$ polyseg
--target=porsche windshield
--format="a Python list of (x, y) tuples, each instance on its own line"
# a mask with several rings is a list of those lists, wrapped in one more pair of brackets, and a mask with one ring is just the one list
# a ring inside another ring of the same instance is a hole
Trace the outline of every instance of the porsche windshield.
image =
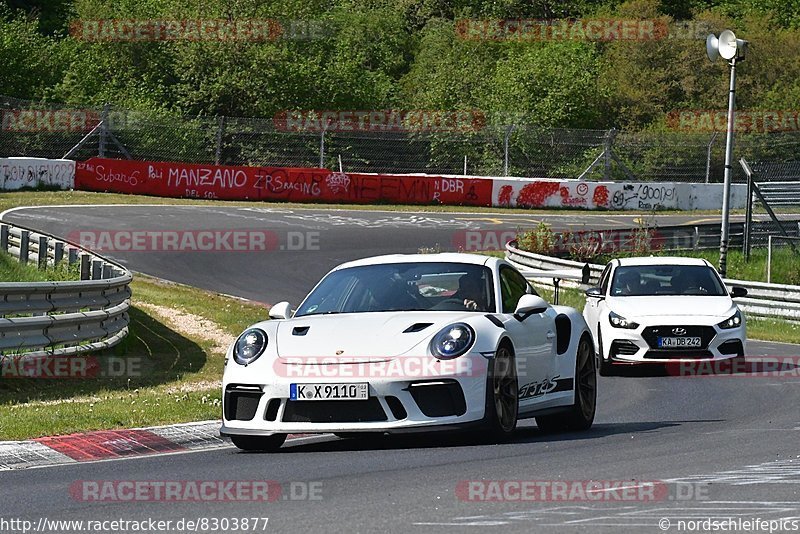
[(341, 269), (328, 274), (305, 300), (295, 314), (295, 317), (322, 314), (421, 310), (440, 311), (462, 311), (495, 312), (494, 291), (491, 269), (481, 265), (425, 262), (413, 263), (378, 264)]
[(715, 296), (726, 296), (726, 291), (716, 272), (710, 267), (702, 265), (642, 265), (638, 266), (621, 266), (616, 269), (611, 286), (610, 295), (615, 297), (626, 296), (690, 295)]

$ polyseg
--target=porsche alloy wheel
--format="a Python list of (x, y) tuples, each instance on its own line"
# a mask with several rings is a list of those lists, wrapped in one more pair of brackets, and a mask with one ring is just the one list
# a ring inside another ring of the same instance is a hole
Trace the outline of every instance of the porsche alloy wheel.
[(536, 417), (536, 422), (540, 429), (546, 432), (573, 431), (587, 430), (592, 426), (596, 409), (597, 385), (596, 359), (593, 348), (593, 344), (585, 334), (579, 342), (576, 358), (575, 403), (565, 413)]
[(511, 437), (516, 427), (518, 418), (519, 389), (514, 356), (510, 349), (505, 345), (498, 348), (492, 363), (488, 382), (487, 401), (488, 438), (493, 441), (505, 441)]

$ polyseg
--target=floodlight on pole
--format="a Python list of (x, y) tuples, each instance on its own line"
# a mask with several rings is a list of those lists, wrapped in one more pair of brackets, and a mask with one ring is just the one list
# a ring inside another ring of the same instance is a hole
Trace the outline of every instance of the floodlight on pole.
[(725, 160), (722, 211), (719, 270), (720, 274), (725, 278), (727, 269), (727, 254), (729, 235), (730, 188), (731, 182), (733, 151), (733, 138), (734, 124), (736, 64), (738, 60), (743, 62), (748, 42), (737, 38), (732, 30), (724, 30), (718, 37), (712, 34), (707, 37), (706, 44), (706, 50), (709, 58), (713, 63), (718, 57), (728, 61), (730, 68), (730, 77)]

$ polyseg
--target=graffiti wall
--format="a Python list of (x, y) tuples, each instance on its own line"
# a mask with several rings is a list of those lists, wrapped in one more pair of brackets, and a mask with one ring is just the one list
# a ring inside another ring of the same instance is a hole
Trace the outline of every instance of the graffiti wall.
[[(77, 189), (172, 197), (238, 200), (282, 200), (286, 201), (366, 204), (384, 203), (403, 204), (436, 204), (530, 208), (570, 208), (619, 210), (698, 209), (721, 209), (722, 184), (591, 182), (571, 180), (488, 178), (450, 176), (343, 173), (316, 168), (222, 166), (168, 162), (151, 162), (93, 158), (84, 162), (78, 162), (75, 171), (75, 185)], [(732, 208), (745, 207), (746, 186), (737, 183), (732, 190)]]
[[(494, 179), (492, 201), (495, 206), (530, 208), (570, 208), (628, 210), (651, 210), (674, 209), (683, 210), (706, 209), (720, 209), (722, 204), (722, 184), (696, 184), (663, 182), (628, 183), (622, 182), (591, 182), (572, 180), (558, 180)], [(732, 184), (731, 207), (744, 207), (746, 200), (746, 186), (742, 184)]]
[(74, 188), (75, 162), (71, 160), (55, 160), (40, 158), (31, 158), (14, 157), (10, 158), (0, 158), (0, 177), (2, 177), (2, 190), (17, 190), (23, 188), (34, 188), (43, 186), (70, 189)]
[(492, 180), (422, 175), (395, 175), (340, 173), (318, 168), (239, 167), (160, 162), (147, 162), (93, 158), (77, 164), (76, 185), (78, 189), (174, 197), (248, 200), (280, 200), (304, 202), (371, 203), (482, 205), (487, 206), (491, 204)]

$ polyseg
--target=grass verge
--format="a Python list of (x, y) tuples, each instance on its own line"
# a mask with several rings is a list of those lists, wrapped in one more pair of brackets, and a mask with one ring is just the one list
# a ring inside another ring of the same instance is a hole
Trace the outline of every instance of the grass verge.
[(220, 381), (222, 374), (225, 349), (246, 326), (266, 317), (266, 310), (259, 305), (197, 289), (138, 275), (133, 283), (130, 333), (123, 343), (111, 349), (94, 354), (88, 358), (89, 368), (95, 371), (71, 378), (21, 378), (12, 358), (4, 360), (0, 382), (0, 440), (14, 440), (92, 430), (139, 427), (219, 418), (221, 407)]
[[(763, 248), (753, 248), (749, 262), (745, 260), (743, 252), (739, 250), (729, 250), (727, 258), (727, 271), (726, 276), (733, 279), (766, 282), (767, 278), (767, 250)], [(787, 247), (773, 248), (771, 263), (771, 283), (783, 284), (800, 285), (800, 257)], [(688, 250), (682, 250), (665, 254), (703, 258), (707, 260), (713, 265), (718, 266), (720, 254), (718, 250), (704, 250), (700, 251)]]
[(65, 261), (55, 267), (51, 266), (46, 269), (40, 270), (36, 265), (31, 263), (25, 264), (20, 263), (18, 259), (5, 252), (0, 252), (0, 281), (5, 282), (27, 282), (80, 280), (80, 268), (78, 262), (70, 267)]

